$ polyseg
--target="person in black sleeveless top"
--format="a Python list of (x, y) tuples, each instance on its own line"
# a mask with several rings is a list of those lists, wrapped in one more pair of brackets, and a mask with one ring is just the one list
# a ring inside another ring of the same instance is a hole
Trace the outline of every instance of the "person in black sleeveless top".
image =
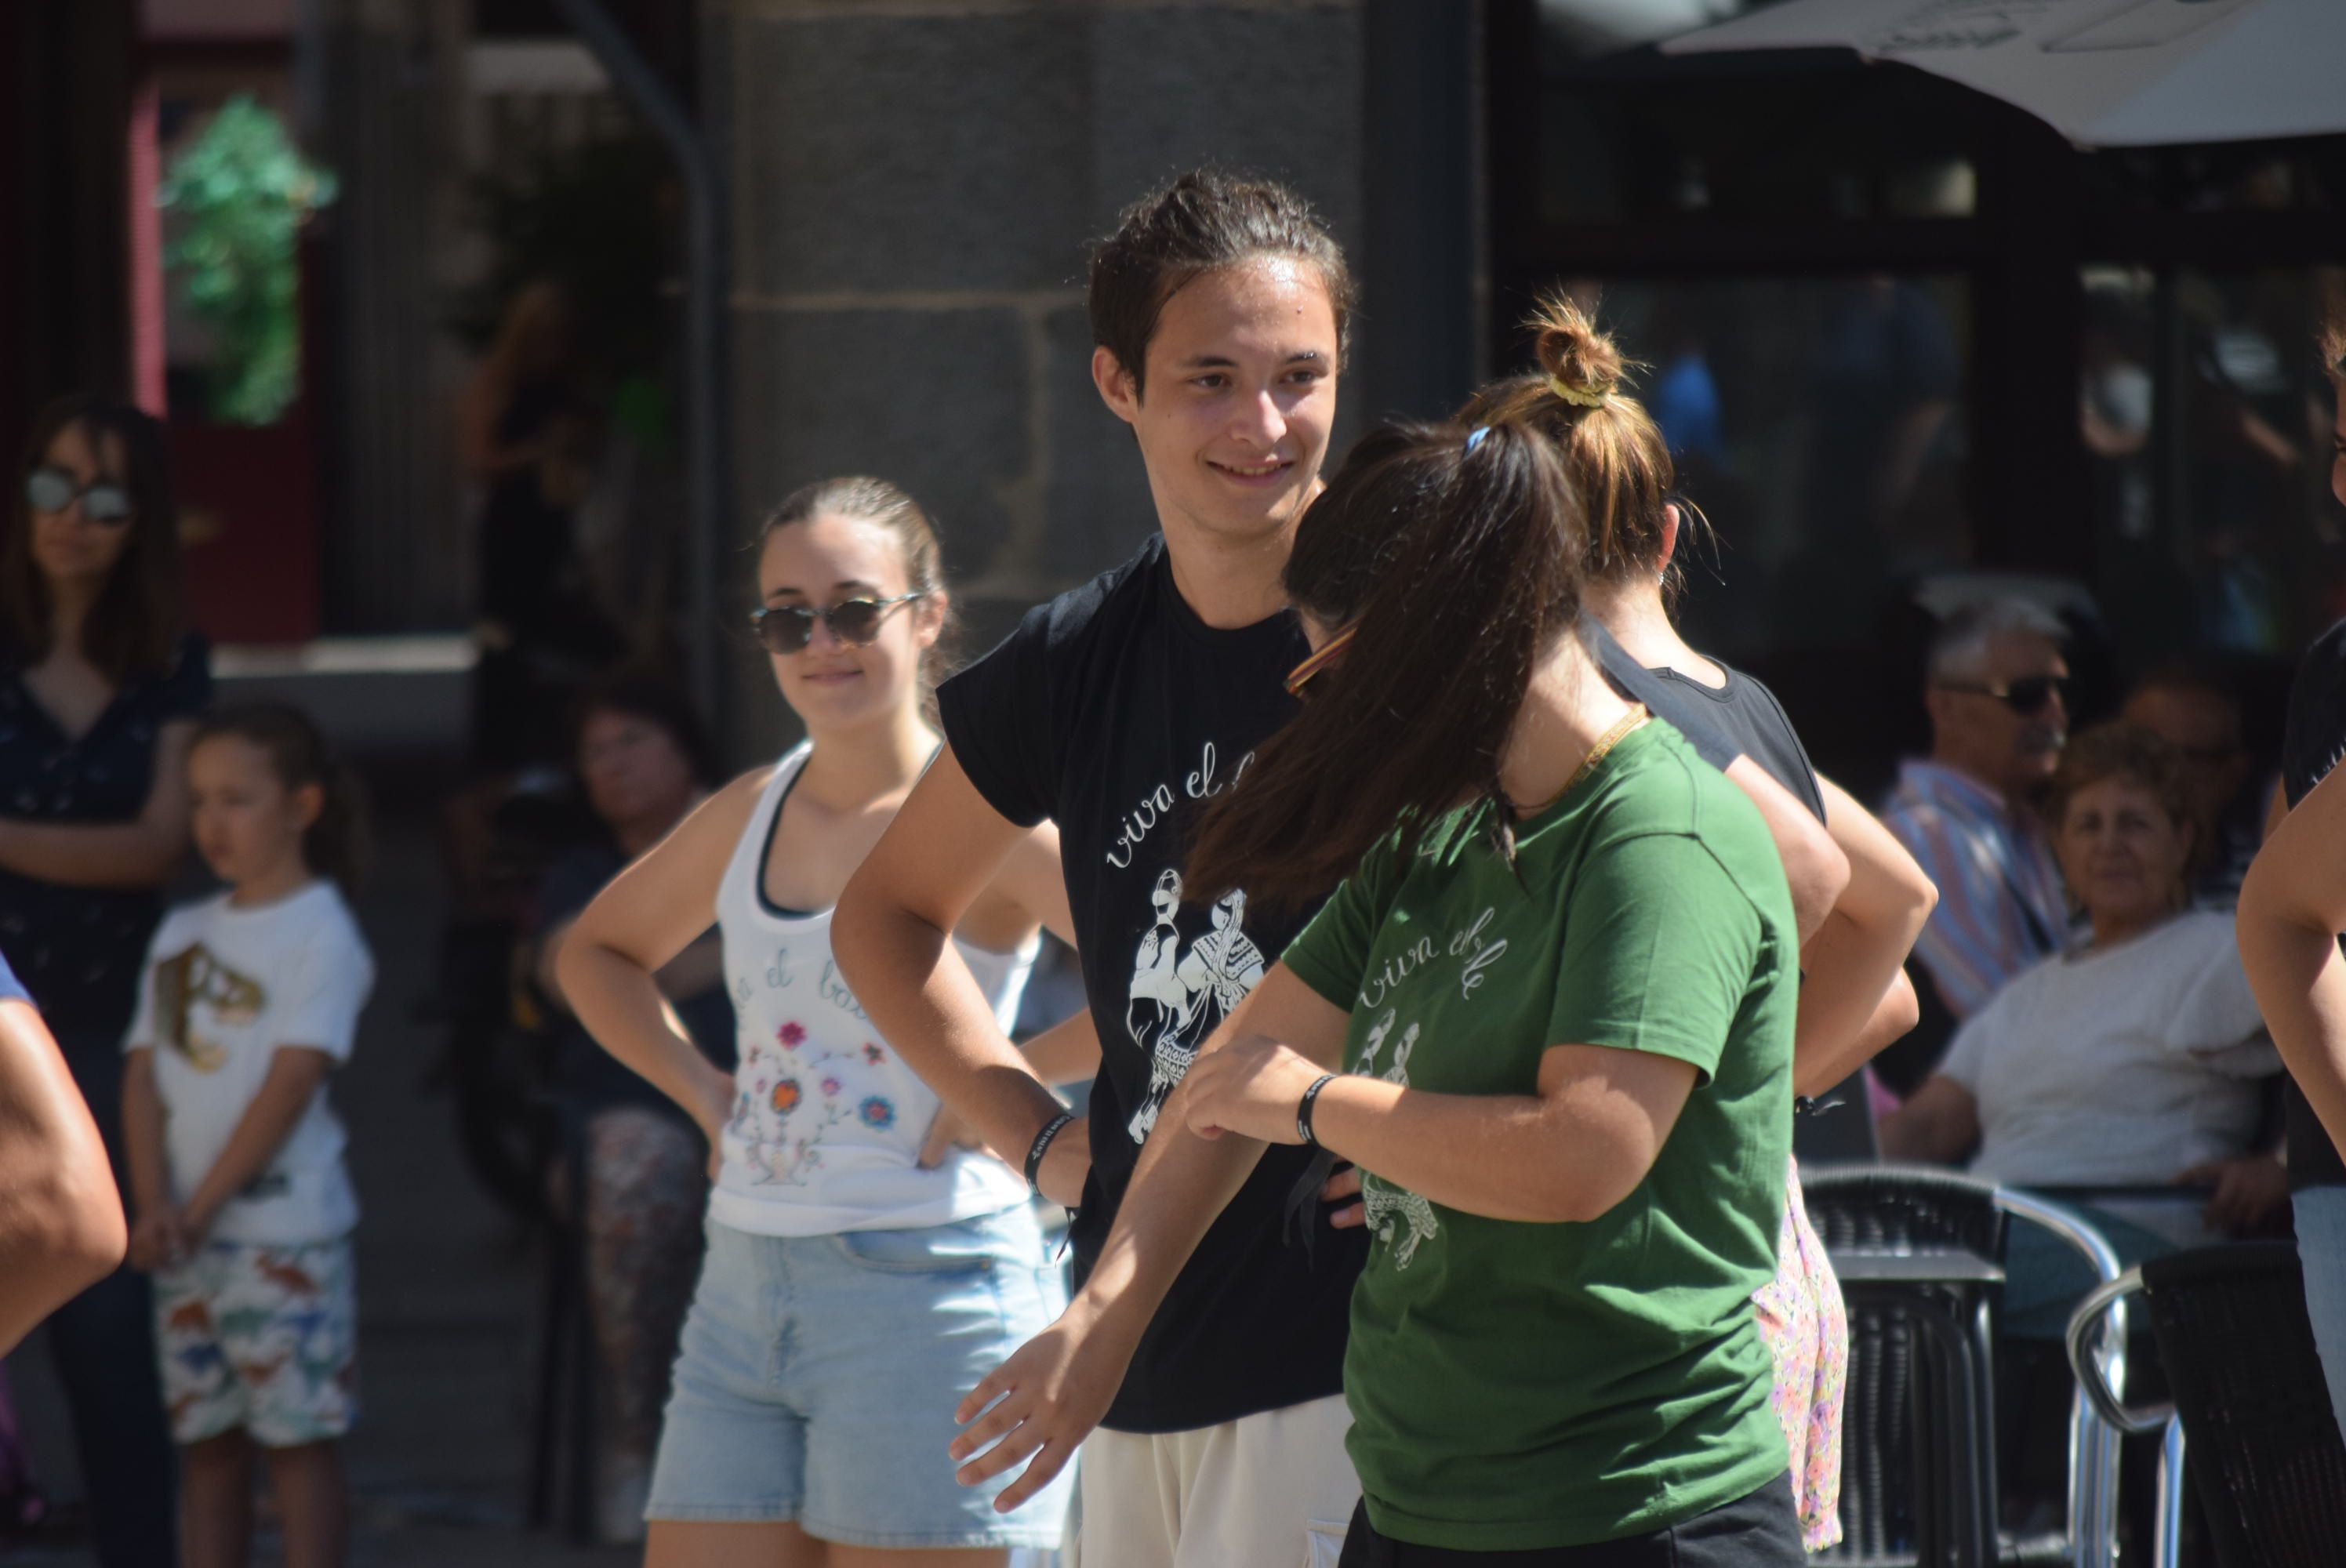
[[(196, 718), (210, 695), (206, 645), (184, 626), (176, 515), (162, 426), (137, 408), (84, 396), (52, 404), (38, 421), (23, 471), (22, 503), (0, 558), (0, 945), (47, 1020), (121, 1176), (122, 1038), (128, 1025), (147, 944), (161, 914), (161, 889), (185, 855), (189, 811), (184, 769)], [(146, 1276), (120, 1269), (68, 1303), (51, 1319), (51, 1345), (72, 1410), (99, 1562), (109, 1568), (173, 1563), (173, 1454), (164, 1420)]]
[[(2346, 881), (2336, 875), (2340, 854), (2346, 850), (2346, 783), (2335, 767), (2346, 750), (2346, 620), (2318, 638), (2301, 663), (2291, 693), (2283, 748), (2282, 786), (2290, 811), (2272, 830), (2241, 885), (2237, 931), (2243, 966), (2291, 1078), (2286, 1099), (2287, 1161), (2309, 1311), (2336, 1411), (2346, 1424), (2346, 966), (2337, 939), (2346, 929)], [(2331, 490), (2346, 504), (2346, 312), (2326, 328), (2323, 354), (2339, 397)]]

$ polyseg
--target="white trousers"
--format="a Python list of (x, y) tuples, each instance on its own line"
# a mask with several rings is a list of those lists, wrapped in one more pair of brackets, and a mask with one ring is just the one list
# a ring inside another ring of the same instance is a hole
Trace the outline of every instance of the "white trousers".
[(1351, 1420), (1341, 1394), (1197, 1430), (1152, 1436), (1096, 1430), (1082, 1447), (1079, 1477), (1081, 1531), (1067, 1568), (1334, 1568), (1361, 1490), (1342, 1442)]

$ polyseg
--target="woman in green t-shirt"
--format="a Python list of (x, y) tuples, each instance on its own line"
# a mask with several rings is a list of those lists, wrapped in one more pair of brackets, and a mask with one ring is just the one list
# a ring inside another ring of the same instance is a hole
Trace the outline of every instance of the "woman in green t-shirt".
[[(1751, 1293), (1772, 1275), (1788, 1149), (1798, 951), (1784, 876), (1759, 813), (1667, 727), (1614, 694), (1574, 636), (1582, 586), (1582, 512), (1551, 444), (1532, 432), (1389, 428), (1365, 439), (1302, 521), (1284, 580), (1321, 648), (1303, 672), (1311, 698), (1203, 821), (1188, 885), (1279, 902), (1342, 884), (1197, 1064), (1167, 1115), (1208, 1136), (1318, 1144), (1362, 1166), (1373, 1250), (1354, 1297), (1345, 1380), (1364, 1499), (1345, 1542), (1345, 1564), (1433, 1565), (1483, 1558), (1555, 1565), (1794, 1563), (1803, 1555)], [(1150, 1157), (1194, 1167), (1190, 1196), (1207, 1203), (1235, 1186), (1238, 1166), (1152, 1145)], [(1360, 582), (1360, 532), (1392, 540)]]

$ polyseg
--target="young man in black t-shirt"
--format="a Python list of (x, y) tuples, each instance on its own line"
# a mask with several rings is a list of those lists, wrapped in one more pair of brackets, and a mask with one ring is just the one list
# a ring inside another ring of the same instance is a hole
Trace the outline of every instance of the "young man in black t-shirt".
[[(1082, 1203), (1072, 1235), (1079, 1289), (1066, 1314), (971, 1395), (961, 1419), (1005, 1389), (984, 1423), (956, 1445), (972, 1484), (1029, 1462), (1001, 1495), (1011, 1507), (1049, 1481), (1088, 1437), (1082, 1479), (1083, 1561), (1113, 1568), (1280, 1568), (1335, 1556), (1359, 1490), (1342, 1447), (1341, 1358), (1363, 1233), (1328, 1227), (1307, 1150), (1270, 1147), (1252, 1164), (1188, 1135), (1166, 1107), (1191, 1061), (1312, 911), (1185, 901), (1179, 875), (1190, 813), (1241, 778), (1254, 748), (1295, 710), (1283, 678), (1309, 650), (1280, 585), (1296, 521), (1314, 493), (1332, 421), (1350, 289), (1341, 254), (1296, 197), (1276, 187), (1193, 174), (1130, 209), (1090, 270), (1096, 387), (1139, 445), (1162, 531), (1124, 565), (1029, 613), (1011, 637), (940, 691), (946, 746), (839, 903), (833, 938), (847, 977), (878, 1027), (961, 1118), (1056, 1200)], [(1056, 821), (1087, 992), (1104, 1052), (1088, 1121), (1058, 1127), (1057, 1107), (989, 1017), (944, 938), (1012, 840), (1042, 817)], [(1809, 862), (1802, 911), (1821, 920), (1848, 868), (1798, 803), (1762, 778), (1763, 810)]]
[(1184, 901), (1179, 875), (1188, 814), (1239, 779), (1255, 748), (1294, 711), (1281, 678), (1309, 650), (1279, 586), (1296, 518), (1314, 493), (1331, 424), (1351, 286), (1341, 252), (1299, 199), (1273, 185), (1194, 174), (1132, 208), (1091, 265), (1095, 383), (1138, 443), (1162, 529), (1126, 565), (1030, 612), (1013, 636), (941, 690), (945, 747), (840, 904), (835, 931), (842, 966), (878, 1026), (961, 1117), (1010, 1160), (1030, 1154), (1058, 1109), (1001, 1036), (942, 939), (1024, 826), (1056, 821), (1087, 992), (1104, 1052), (1088, 1121), (1060, 1129), (1029, 1163), (1043, 1192), (1080, 1207), (1072, 1236), (1078, 1281), (1091, 1286), (1063, 1321), (1065, 1435), (994, 1455), (993, 1474), (1041, 1448), (1041, 1458), (1003, 1494), (1014, 1503), (1058, 1470), (1096, 1421), (1083, 1474), (1084, 1560), (1115, 1568), (1303, 1562), (1314, 1522), (1338, 1543), (1358, 1492), (1342, 1445), (1341, 1352), (1363, 1238), (1321, 1223), (1303, 1150), (1271, 1150), (1187, 1257), (1138, 1259), (1179, 1268), (1139, 1293), (1123, 1291), (1131, 1252), (1102, 1265), (1109, 1233), (1148, 1140), (1187, 1136), (1159, 1113), (1198, 1050), (1311, 912)]

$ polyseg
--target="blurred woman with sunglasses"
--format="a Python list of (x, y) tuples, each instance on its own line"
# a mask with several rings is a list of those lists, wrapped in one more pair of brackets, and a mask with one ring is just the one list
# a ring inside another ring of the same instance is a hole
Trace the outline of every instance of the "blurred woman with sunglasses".
[[(128, 1026), (145, 948), (161, 911), (160, 889), (183, 857), (189, 831), (184, 760), (210, 684), (205, 645), (185, 626), (176, 516), (162, 427), (141, 411), (104, 398), (75, 397), (49, 405), (36, 423), (14, 527), (0, 553), (0, 943), (53, 1031), (120, 1173), (121, 1039)], [(174, 1561), (171, 1448), (164, 1424), (145, 1277), (122, 1270), (76, 1298), (52, 1319), (53, 1350), (71, 1405), (99, 1562), (141, 1567)]]
[[(873, 1029), (831, 957), (831, 906), (940, 744), (926, 710), (949, 610), (934, 531), (912, 499), (882, 480), (847, 477), (801, 488), (770, 517), (759, 541), (754, 626), (807, 740), (719, 791), (614, 881), (582, 913), (561, 945), (555, 972), (578, 1018), (607, 1049), (686, 1109), (717, 1151), (705, 1264), (688, 1317), (651, 1481), (647, 1562), (655, 1566), (756, 1562), (805, 1568), (830, 1561), (830, 1542), (860, 1548), (856, 1563), (997, 1568), (1013, 1546), (1056, 1547), (1067, 1499), (1058, 1488), (1005, 1515), (955, 1481), (947, 1451), (954, 1401), (1065, 1304), (1032, 1205), (1029, 1183), (1004, 1161), (960, 1145), (936, 1099)], [(1069, 927), (1055, 831), (1047, 822), (1028, 836), (954, 935), (995, 1017), (1010, 1025), (1045, 923), (1064, 935)], [(713, 1066), (677, 1027), (654, 976), (714, 921), (739, 1023), (739, 1066), (729, 1074)], [(1037, 1040), (1033, 1066), (1048, 1082), (1089, 1075), (1097, 1059), (1086, 1015)]]

